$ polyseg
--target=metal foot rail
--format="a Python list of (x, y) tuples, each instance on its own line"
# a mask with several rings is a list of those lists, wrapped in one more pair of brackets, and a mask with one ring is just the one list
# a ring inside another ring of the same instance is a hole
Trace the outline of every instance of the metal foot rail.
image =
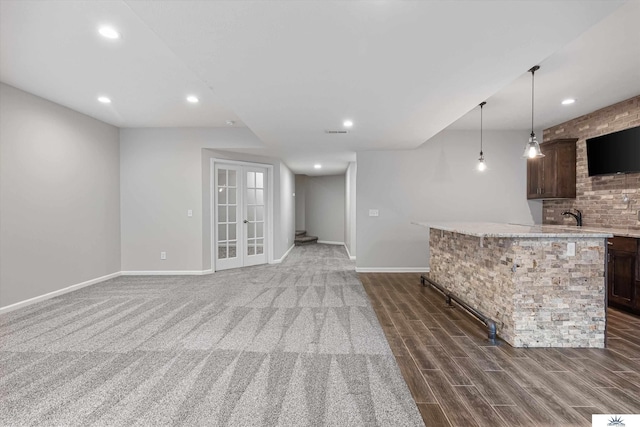
[(421, 275), (421, 284), (425, 286), (429, 284), (445, 295), (447, 304), (452, 305), (450, 300), (453, 300), (460, 306), (466, 310), (488, 327), (488, 339), (495, 343), (496, 335), (496, 322), (469, 305), (454, 294), (445, 289), (441, 286), (423, 275)]

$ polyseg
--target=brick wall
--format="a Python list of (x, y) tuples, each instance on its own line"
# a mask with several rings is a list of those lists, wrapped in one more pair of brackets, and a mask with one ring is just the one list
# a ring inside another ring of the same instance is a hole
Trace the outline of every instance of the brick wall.
[[(462, 298), (469, 304), (497, 322), (499, 336), (514, 347), (605, 347), (605, 295), (604, 270), (605, 238), (485, 238), (481, 247), (479, 237), (430, 229), (430, 278)], [(576, 242), (576, 256), (566, 256), (567, 242)]]
[[(562, 217), (561, 212), (575, 207), (583, 212), (583, 222), (585, 226), (594, 226), (640, 230), (640, 222), (637, 217), (640, 206), (640, 173), (606, 176), (589, 177), (587, 168), (586, 139), (634, 127), (640, 126), (640, 95), (627, 100), (544, 130), (543, 141), (548, 141), (559, 138), (577, 138), (576, 191), (576, 199), (548, 200), (543, 201), (543, 223), (548, 224), (561, 224), (574, 225), (575, 221), (571, 218)], [(630, 200), (628, 204), (623, 203), (623, 194), (628, 194)]]

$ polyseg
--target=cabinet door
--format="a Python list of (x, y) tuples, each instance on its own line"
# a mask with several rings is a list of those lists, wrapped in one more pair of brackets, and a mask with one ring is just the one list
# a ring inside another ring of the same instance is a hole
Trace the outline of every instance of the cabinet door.
[(635, 298), (635, 272), (636, 254), (628, 252), (621, 252), (614, 250), (610, 250), (608, 258), (608, 293), (609, 301), (615, 303), (629, 307), (633, 307)]
[(576, 198), (576, 150), (575, 143), (564, 143), (558, 145), (556, 149), (555, 171), (556, 171), (554, 182), (554, 197), (567, 198)]
[(549, 198), (557, 197), (556, 186), (556, 181), (558, 161), (558, 157), (557, 144), (550, 147), (543, 147), (542, 151), (545, 156), (542, 160), (542, 186), (541, 193), (542, 197)]
[(542, 173), (543, 169), (542, 160), (545, 158), (541, 158), (537, 159), (527, 159), (527, 199), (535, 199), (543, 197), (541, 193), (542, 187)]
[(576, 198), (576, 143), (577, 139), (572, 139), (561, 139), (550, 141), (540, 144), (541, 150), (545, 157), (536, 159), (527, 159), (527, 199)]

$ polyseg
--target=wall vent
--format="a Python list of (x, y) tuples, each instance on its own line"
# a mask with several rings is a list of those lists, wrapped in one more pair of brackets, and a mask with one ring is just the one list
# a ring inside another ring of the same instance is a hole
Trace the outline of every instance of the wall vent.
[(325, 130), (325, 133), (330, 134), (346, 134), (349, 132), (346, 130)]

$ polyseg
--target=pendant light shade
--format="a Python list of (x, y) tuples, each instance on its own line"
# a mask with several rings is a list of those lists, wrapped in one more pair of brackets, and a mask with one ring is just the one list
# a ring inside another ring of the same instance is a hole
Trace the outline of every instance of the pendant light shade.
[(531, 112), (531, 132), (529, 140), (525, 147), (525, 149), (522, 157), (531, 159), (544, 157), (545, 156), (541, 151), (540, 146), (536, 138), (534, 131), (534, 79), (535, 71), (539, 70), (540, 66), (536, 65), (529, 70), (532, 76), (532, 94), (531, 101), (532, 105)]
[(486, 102), (479, 103), (480, 107), (480, 143), (480, 155), (478, 159), (478, 163), (477, 167), (478, 171), (482, 172), (482, 171), (486, 170), (487, 167), (485, 161), (483, 151), (483, 108), (485, 104), (486, 106)]

